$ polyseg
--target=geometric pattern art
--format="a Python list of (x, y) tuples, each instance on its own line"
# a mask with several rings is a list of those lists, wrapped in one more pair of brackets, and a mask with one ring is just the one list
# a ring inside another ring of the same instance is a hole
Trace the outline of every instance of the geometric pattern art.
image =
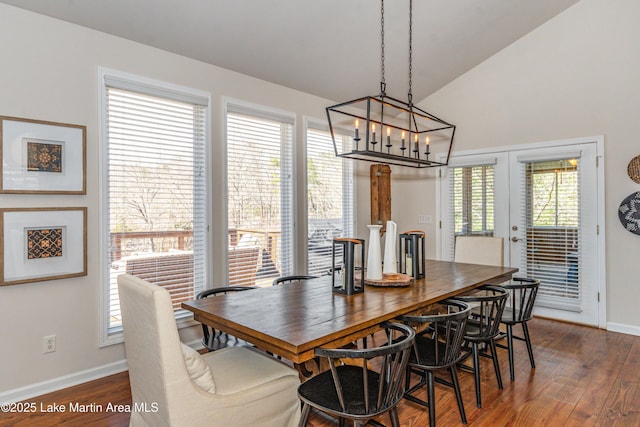
[(62, 145), (58, 143), (48, 143), (28, 141), (27, 144), (27, 171), (50, 172), (62, 173)]
[(57, 257), (62, 257), (63, 255), (62, 249), (63, 237), (63, 232), (62, 228), (49, 228), (45, 229), (27, 229), (27, 259), (39, 259)]
[(619, 219), (627, 231), (640, 235), (640, 191), (630, 195), (622, 201), (619, 207), (618, 212)]

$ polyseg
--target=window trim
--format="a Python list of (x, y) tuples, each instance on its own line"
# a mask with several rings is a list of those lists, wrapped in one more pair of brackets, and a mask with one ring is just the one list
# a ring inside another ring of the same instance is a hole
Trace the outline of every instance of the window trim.
[[(148, 95), (165, 97), (173, 100), (201, 105), (205, 108), (204, 115), (204, 137), (205, 165), (211, 165), (212, 156), (211, 149), (211, 122), (212, 110), (210, 93), (199, 90), (112, 69), (104, 67), (98, 67), (98, 152), (100, 157), (99, 166), (99, 248), (100, 323), (99, 348), (121, 343), (125, 340), (121, 331), (109, 333), (108, 307), (110, 303), (109, 288), (110, 284), (106, 278), (106, 271), (108, 267), (107, 259), (110, 255), (108, 251), (109, 235), (107, 230), (108, 218), (106, 214), (108, 207), (107, 175), (108, 170), (107, 119), (107, 84), (111, 83), (122, 89), (144, 93)], [(210, 205), (211, 193), (211, 167), (206, 167), (205, 172), (205, 232), (204, 241), (205, 259), (211, 252), (211, 239), (210, 235), (211, 209)], [(176, 316), (178, 328), (190, 327), (197, 324), (190, 313), (183, 311), (177, 311)], [(205, 284), (208, 277), (212, 277), (212, 265), (205, 265)]]

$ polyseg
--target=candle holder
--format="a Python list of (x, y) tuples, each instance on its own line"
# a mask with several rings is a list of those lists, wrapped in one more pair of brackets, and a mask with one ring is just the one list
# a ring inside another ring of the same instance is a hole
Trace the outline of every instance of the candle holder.
[(424, 231), (418, 230), (410, 230), (399, 235), (398, 262), (398, 271), (403, 274), (409, 275), (416, 279), (424, 278), (426, 262), (425, 257), (425, 235)]
[[(353, 238), (333, 238), (332, 255), (332, 289), (334, 293), (346, 295), (351, 295), (364, 292), (365, 285), (363, 259), (364, 261), (364, 240)], [(356, 265), (355, 260), (356, 245), (360, 245), (361, 254), (360, 259), (360, 265)], [(337, 257), (342, 256), (342, 264), (340, 269), (336, 264)], [(356, 277), (356, 273), (359, 269), (359, 278)]]

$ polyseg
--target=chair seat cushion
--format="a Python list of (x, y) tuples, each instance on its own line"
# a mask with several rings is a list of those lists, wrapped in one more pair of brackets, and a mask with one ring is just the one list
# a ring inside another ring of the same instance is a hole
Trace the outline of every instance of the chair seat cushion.
[(203, 390), (210, 393), (214, 393), (217, 391), (211, 370), (204, 357), (191, 347), (181, 342), (182, 351), (186, 367), (190, 377), (195, 384)]
[(210, 368), (216, 387), (216, 394), (221, 395), (236, 393), (244, 391), (285, 378), (289, 380), (293, 379), (299, 383), (299, 377), (297, 371), (282, 362), (251, 347), (230, 347), (208, 353), (203, 356)]
[(345, 399), (345, 410), (343, 411), (338, 399), (331, 371), (324, 372), (304, 382), (298, 389), (299, 396), (313, 406), (319, 407), (333, 412), (355, 415), (372, 414), (371, 408), (376, 408), (377, 391), (379, 376), (376, 372), (368, 370), (369, 387), (369, 403), (370, 407), (369, 411), (365, 410), (363, 372), (362, 367), (350, 365), (337, 366), (337, 371), (341, 382)]

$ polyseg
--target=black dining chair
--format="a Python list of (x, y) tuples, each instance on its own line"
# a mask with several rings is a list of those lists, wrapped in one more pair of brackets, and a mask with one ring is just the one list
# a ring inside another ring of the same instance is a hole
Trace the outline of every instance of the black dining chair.
[[(506, 334), (502, 331), (497, 337), (497, 341), (507, 337), (507, 346), (497, 342), (497, 346), (508, 350), (510, 373), (510, 378), (513, 382), (515, 376), (513, 346), (513, 339), (525, 341), (529, 357), (531, 368), (535, 369), (534, 357), (527, 322), (532, 319), (532, 312), (540, 283), (537, 279), (514, 277), (510, 283), (501, 286), (510, 293), (508, 306), (504, 309), (501, 320), (501, 323), (506, 326)], [(517, 336), (513, 334), (513, 327), (518, 324), (522, 325), (523, 336)]]
[(362, 426), (368, 422), (377, 425), (382, 425), (372, 418), (388, 413), (393, 427), (400, 427), (396, 406), (404, 393), (404, 381), (407, 365), (415, 336), (414, 330), (406, 325), (388, 322), (381, 325), (386, 335), (385, 343), (374, 348), (350, 349), (341, 348), (337, 349), (315, 348), (315, 356), (326, 358), (330, 369), (311, 378), (299, 386), (298, 395), (302, 403), (302, 415), (299, 426), (307, 425), (311, 407), (339, 419), (340, 426), (345, 426), (345, 420), (351, 420), (355, 426)]
[(307, 280), (317, 278), (317, 276), (309, 275), (288, 275), (290, 276), (285, 276), (279, 277), (273, 280), (272, 284), (273, 286), (289, 284), (290, 283), (303, 280)]
[[(430, 427), (435, 427), (436, 423), (435, 392), (435, 382), (452, 387), (455, 393), (462, 422), (467, 422), (458, 379), (457, 364), (463, 356), (461, 349), (467, 320), (471, 309), (467, 303), (450, 299), (430, 306), (425, 313), (403, 316), (399, 318), (402, 322), (415, 327), (418, 331), (415, 340), (414, 348), (409, 361), (407, 370), (405, 398), (415, 403), (428, 407)], [(423, 401), (414, 395), (417, 391), (426, 386), (427, 392), (427, 402)], [(448, 370), (451, 378), (450, 382), (435, 376), (435, 373), (442, 370)], [(411, 388), (410, 383), (412, 373), (421, 376), (420, 381)]]
[[(217, 330), (202, 323), (203, 336), (202, 343), (208, 350), (213, 351), (222, 348), (243, 345), (249, 345), (235, 336), (231, 336), (226, 333)], [(256, 287), (248, 286), (227, 286), (208, 289), (197, 294), (196, 299), (202, 299), (230, 293), (245, 291), (257, 288)]]
[[(473, 366), (466, 365), (461, 362), (458, 367), (474, 374), (476, 397), (476, 405), (479, 409), (481, 405), (480, 356), (487, 357), (492, 359), (499, 390), (503, 387), (496, 347), (496, 338), (500, 332), (499, 326), (508, 295), (507, 291), (500, 286), (484, 285), (467, 294), (455, 297), (460, 300), (469, 304), (472, 308), (467, 322), (463, 345), (463, 360), (472, 355)], [(480, 351), (481, 344), (485, 351)]]

